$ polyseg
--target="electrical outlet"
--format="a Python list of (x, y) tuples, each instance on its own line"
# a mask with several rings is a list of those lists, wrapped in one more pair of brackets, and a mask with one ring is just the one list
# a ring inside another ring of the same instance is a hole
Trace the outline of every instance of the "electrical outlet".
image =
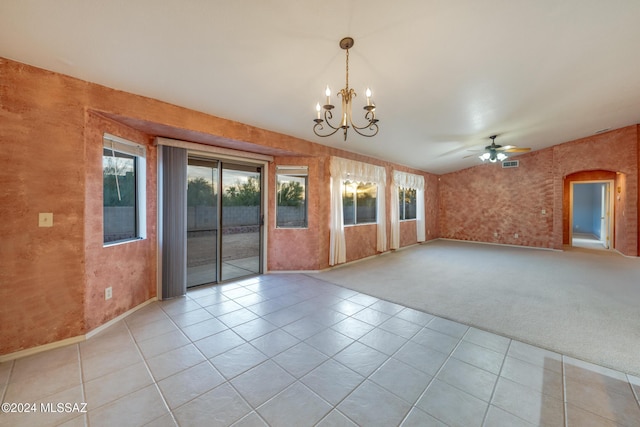
[(514, 238), (517, 238), (515, 239), (519, 238), (519, 234), (517, 233), (516, 233), (514, 234)]
[(494, 232), (494, 237), (498, 237), (498, 233), (496, 232)]
[(112, 287), (109, 287), (105, 289), (105, 300), (108, 300), (112, 298)]
[(39, 227), (52, 227), (53, 225), (53, 213), (39, 213), (38, 223)]
[(542, 209), (541, 212), (542, 215), (546, 215), (546, 209)]

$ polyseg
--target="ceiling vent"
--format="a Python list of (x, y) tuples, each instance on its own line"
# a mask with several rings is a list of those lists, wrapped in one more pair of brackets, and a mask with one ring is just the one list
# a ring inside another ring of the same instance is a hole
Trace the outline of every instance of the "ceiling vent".
[(519, 167), (519, 160), (507, 160), (502, 162), (502, 168), (515, 168)]

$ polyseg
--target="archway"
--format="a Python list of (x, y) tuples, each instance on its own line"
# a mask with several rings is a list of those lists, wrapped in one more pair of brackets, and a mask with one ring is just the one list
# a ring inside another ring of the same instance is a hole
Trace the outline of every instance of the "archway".
[[(610, 183), (614, 185), (609, 185), (611, 193), (615, 191), (618, 176), (616, 171), (596, 170), (590, 171), (581, 171), (566, 176), (564, 180), (563, 203), (563, 245), (572, 245), (572, 237), (574, 232), (580, 232), (579, 224), (573, 224), (574, 220), (573, 215), (573, 191), (575, 184), (600, 183)], [(609, 220), (612, 226), (603, 231), (608, 235), (610, 241), (603, 244), (610, 249), (616, 248), (615, 235), (615, 215), (613, 211), (613, 205), (608, 198), (606, 202), (606, 207), (609, 211)], [(593, 233), (590, 229), (586, 234)]]

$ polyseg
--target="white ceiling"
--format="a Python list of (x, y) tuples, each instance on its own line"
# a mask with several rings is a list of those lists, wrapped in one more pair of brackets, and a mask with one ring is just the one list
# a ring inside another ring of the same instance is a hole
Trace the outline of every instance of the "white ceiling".
[[(328, 0), (315, 2), (295, 0), (1, 0), (0, 5), (0, 56), (112, 87), (326, 145), (365, 154), (439, 174), (477, 165), (480, 161), (467, 150), (485, 147), (491, 134), (500, 135), (495, 142), (539, 149), (590, 135), (602, 130), (640, 123), (640, 0)], [(350, 84), (358, 93), (353, 111), (361, 111), (366, 86), (371, 87), (381, 130), (375, 138), (366, 138), (350, 133), (346, 143), (339, 133), (330, 138), (317, 138), (312, 131), (316, 102), (321, 101), (325, 85), (340, 90), (345, 84), (345, 54), (337, 44), (345, 35), (356, 39), (350, 53)]]

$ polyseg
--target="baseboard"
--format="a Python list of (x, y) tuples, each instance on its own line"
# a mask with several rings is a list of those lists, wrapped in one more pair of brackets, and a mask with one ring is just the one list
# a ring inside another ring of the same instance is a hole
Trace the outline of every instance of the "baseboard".
[(635, 259), (640, 259), (640, 257), (639, 256), (627, 255), (621, 252), (617, 249), (613, 248), (615, 249), (611, 249), (610, 251), (615, 252), (620, 255), (626, 258)]
[(508, 247), (520, 248), (529, 249), (543, 250), (548, 251), (562, 252), (563, 250), (559, 249), (549, 248), (537, 247), (522, 245), (504, 244), (500, 243), (486, 242), (466, 240), (455, 239), (445, 238), (438, 238), (437, 240), (452, 241), (456, 242), (471, 243), (485, 245), (501, 246)]
[(269, 275), (274, 274), (310, 274), (319, 273), (325, 270), (281, 270), (283, 271), (277, 270), (270, 270), (270, 271), (266, 273), (264, 273)]
[(109, 328), (111, 326), (149, 304), (153, 302), (157, 301), (157, 297), (153, 297), (104, 324), (97, 327), (83, 335), (81, 335), (26, 349), (3, 355), (0, 355), (0, 363), (9, 361), (29, 356), (46, 351), (74, 344), (82, 342)]
[(153, 297), (122, 314), (104, 324), (99, 326), (88, 332), (84, 336), (86, 340), (94, 336), (107, 329), (111, 326), (151, 303), (157, 301), (157, 297)]
[(6, 362), (12, 360), (29, 356), (42, 352), (69, 345), (78, 343), (86, 340), (85, 335), (77, 336), (50, 343), (26, 349), (4, 355), (0, 355), (0, 363)]
[(394, 249), (391, 249), (390, 252), (396, 252), (408, 249), (410, 249), (428, 242), (424, 241), (426, 242), (417, 242), (406, 246), (402, 246), (398, 248)]

